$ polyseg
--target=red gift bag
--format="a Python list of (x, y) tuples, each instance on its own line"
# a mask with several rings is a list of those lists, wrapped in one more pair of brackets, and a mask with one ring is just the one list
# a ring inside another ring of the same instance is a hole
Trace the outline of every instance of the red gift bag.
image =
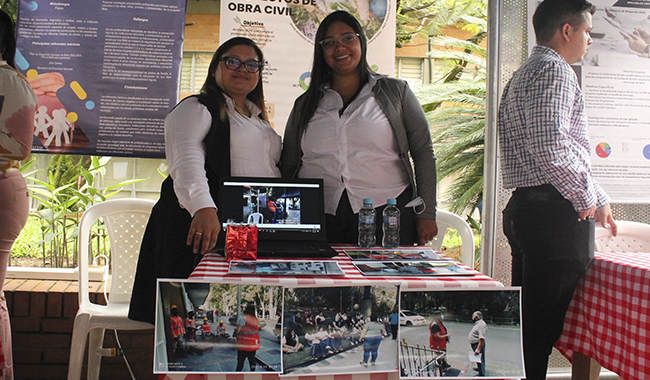
[(242, 224), (228, 224), (225, 247), (225, 256), (227, 261), (236, 260), (257, 260), (257, 246), (258, 228), (256, 225)]

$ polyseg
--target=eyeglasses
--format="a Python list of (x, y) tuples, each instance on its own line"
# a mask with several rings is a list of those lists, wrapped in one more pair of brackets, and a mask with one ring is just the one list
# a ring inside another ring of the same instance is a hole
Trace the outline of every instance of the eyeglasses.
[(337, 47), (339, 43), (345, 46), (350, 46), (358, 37), (359, 39), (359, 34), (355, 33), (347, 33), (349, 34), (344, 34), (340, 40), (333, 38), (328, 38), (320, 41), (319, 43), (324, 50), (328, 51), (332, 50)]
[(255, 60), (251, 60), (244, 62), (237, 58), (233, 57), (222, 57), (221, 59), (225, 64), (226, 68), (235, 71), (239, 69), (243, 65), (247, 72), (252, 73), (256, 73), (262, 70), (264, 63)]

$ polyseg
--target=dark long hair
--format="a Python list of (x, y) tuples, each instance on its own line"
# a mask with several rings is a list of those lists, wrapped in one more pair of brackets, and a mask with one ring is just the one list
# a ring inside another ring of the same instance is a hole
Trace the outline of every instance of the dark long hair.
[[(216, 70), (224, 54), (233, 47), (241, 45), (252, 47), (258, 57), (258, 61), (264, 63), (263, 53), (253, 40), (243, 37), (234, 37), (220, 45), (213, 56), (208, 71), (208, 75), (201, 89), (201, 92), (210, 96), (216, 103), (220, 113), (221, 119), (225, 120), (227, 116), (227, 109), (224, 96), (224, 91), (217, 85), (215, 76)], [(264, 99), (262, 81), (262, 70), (258, 72), (259, 78), (257, 86), (246, 97), (250, 100), (262, 110), (261, 116), (264, 120), (268, 121), (266, 110), (264, 104)]]
[(14, 27), (13, 22), (11, 18), (8, 14), (1, 10), (0, 11), (0, 54), (5, 61), (13, 68), (15, 68), (15, 58), (16, 44)]
[(315, 41), (313, 63), (311, 73), (311, 80), (310, 85), (305, 95), (306, 99), (302, 113), (299, 122), (300, 128), (306, 128), (307, 124), (316, 111), (319, 101), (322, 97), (321, 86), (331, 80), (332, 76), (332, 71), (325, 61), (323, 49), (319, 42), (323, 39), (329, 28), (333, 23), (339, 21), (349, 26), (358, 34), (361, 47), (361, 55), (359, 65), (360, 84), (367, 83), (369, 66), (366, 58), (367, 52), (367, 40), (364, 32), (360, 24), (356, 18), (348, 12), (342, 11), (335, 11), (327, 16), (320, 24), (316, 34)]

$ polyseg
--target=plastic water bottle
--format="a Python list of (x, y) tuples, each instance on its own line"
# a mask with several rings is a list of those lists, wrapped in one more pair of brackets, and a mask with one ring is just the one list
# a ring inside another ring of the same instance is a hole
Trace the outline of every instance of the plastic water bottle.
[(358, 243), (359, 247), (366, 248), (374, 247), (376, 242), (375, 231), (375, 218), (376, 214), (373, 205), (373, 200), (369, 198), (365, 198), (363, 201), (363, 206), (359, 212), (358, 237)]
[(400, 244), (400, 238), (399, 234), (400, 228), (400, 211), (395, 204), (397, 204), (396, 199), (387, 199), (387, 205), (383, 212), (383, 233), (382, 246), (386, 248), (397, 248)]

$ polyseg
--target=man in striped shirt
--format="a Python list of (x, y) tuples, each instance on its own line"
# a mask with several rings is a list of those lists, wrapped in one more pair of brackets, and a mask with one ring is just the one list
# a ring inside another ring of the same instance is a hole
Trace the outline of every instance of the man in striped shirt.
[(582, 61), (592, 40), (590, 34), (595, 6), (584, 0), (545, 0), (538, 7), (533, 17), (537, 44), (528, 60), (515, 73), (503, 92), (498, 117), (498, 127), (504, 188), (516, 188), (503, 213), (504, 230), (512, 249), (512, 285), (522, 287), (523, 344), (527, 380), (545, 379), (549, 356), (555, 342), (562, 333), (564, 316), (578, 281), (588, 267), (590, 260), (590, 230), (593, 226), (593, 219), (617, 233), (609, 204), (610, 199), (593, 178), (590, 163), (590, 150), (584, 102), (577, 76), (570, 65)]

